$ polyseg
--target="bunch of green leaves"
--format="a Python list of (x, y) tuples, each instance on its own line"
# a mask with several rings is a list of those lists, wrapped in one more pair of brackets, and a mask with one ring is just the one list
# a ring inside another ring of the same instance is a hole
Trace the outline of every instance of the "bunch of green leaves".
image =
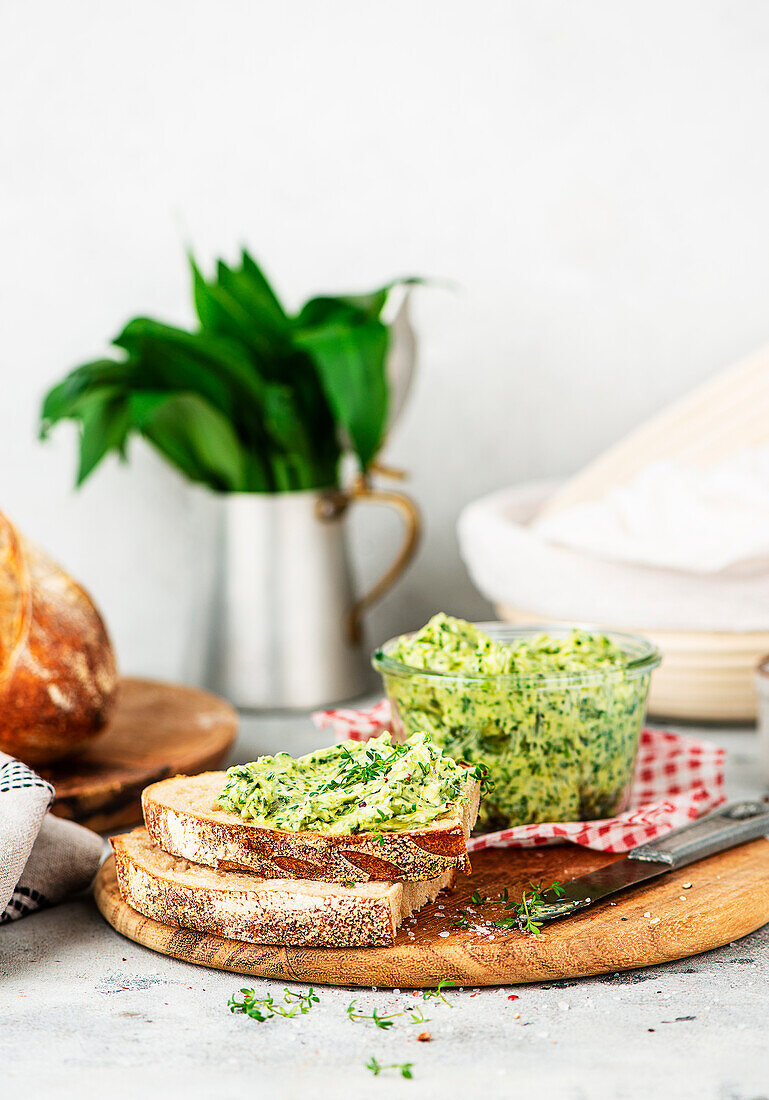
[(190, 259), (197, 326), (192, 332), (147, 318), (134, 318), (112, 342), (121, 355), (86, 363), (73, 370), (45, 396), (41, 414), (41, 437), (62, 419), (74, 420), (79, 425), (80, 459), (76, 483), (80, 485), (110, 451), (124, 458), (130, 436), (141, 435), (188, 478), (222, 492), (303, 490), (338, 485), (338, 464), (344, 447), (352, 450), (364, 472), (382, 445), (388, 417), (389, 398), (386, 366), (389, 332), (381, 316), (391, 285), (365, 295), (312, 298), (294, 316), (286, 311), (255, 260), (244, 250), (238, 267), (219, 261), (214, 278), (206, 279), (194, 260)]
[(254, 989), (243, 988), (239, 990), (243, 998), (239, 1001), (235, 995), (229, 999), (228, 1006), (232, 1013), (247, 1015), (260, 1024), (276, 1016), (288, 1018), (306, 1014), (319, 999), (311, 986), (307, 993), (294, 992), (284, 988), (283, 1004), (276, 1002), (271, 995), (258, 1000)]

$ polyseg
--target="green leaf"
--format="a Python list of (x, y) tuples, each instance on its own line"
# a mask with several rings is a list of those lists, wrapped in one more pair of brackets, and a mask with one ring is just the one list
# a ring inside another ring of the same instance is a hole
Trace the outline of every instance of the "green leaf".
[(339, 320), (346, 316), (351, 320), (379, 320), (392, 288), (401, 285), (421, 284), (423, 280), (412, 277), (395, 280), (378, 289), (368, 293), (357, 295), (319, 296), (308, 300), (294, 320), (295, 326), (300, 329), (312, 327), (329, 322), (333, 318)]
[(241, 255), (242, 261), (242, 272), (249, 280), (254, 292), (260, 296), (265, 311), (270, 310), (274, 323), (277, 327), (286, 325), (288, 319), (282, 306), (266, 277), (257, 264), (244, 248)]
[(191, 256), (190, 258), (195, 306), (203, 331), (238, 340), (250, 347), (265, 361), (285, 353), (288, 347), (286, 338), (288, 323), (279, 305), (280, 314), (277, 320), (272, 295), (266, 297), (248, 275), (230, 270), (223, 262), (219, 261), (216, 282), (207, 282)]
[(204, 332), (228, 337), (249, 344), (255, 336), (261, 346), (266, 346), (268, 342), (261, 339), (247, 312), (230, 294), (214, 283), (208, 283), (192, 260), (193, 288), (196, 311)]
[(191, 480), (203, 482), (220, 491), (234, 492), (247, 490), (246, 469), (242, 447), (230, 423), (218, 410), (196, 393), (165, 393), (139, 392), (130, 396), (131, 423), (166, 457), (182, 470)]
[(266, 279), (253, 260), (244, 251), (242, 267), (238, 270), (230, 268), (220, 260), (217, 266), (218, 284), (238, 301), (252, 319), (252, 323), (265, 333), (270, 334), (277, 343), (284, 343), (289, 331), (290, 323), (288, 318)]
[(346, 431), (364, 471), (376, 454), (381, 444), (387, 417), (388, 395), (385, 366), (388, 341), (387, 328), (378, 320), (369, 320), (353, 326), (345, 321), (332, 319), (326, 324), (297, 333), (295, 339), (313, 358), (323, 390), (339, 425)]
[(248, 354), (239, 342), (203, 333), (192, 333), (145, 318), (136, 318), (130, 322), (112, 342), (127, 352), (131, 358), (134, 375), (139, 379), (142, 388), (189, 391), (198, 393), (230, 416), (245, 399), (257, 404), (261, 401), (263, 386)]
[(40, 438), (45, 438), (54, 424), (65, 418), (78, 418), (94, 391), (107, 387), (113, 392), (129, 383), (131, 371), (127, 364), (105, 359), (84, 364), (71, 372), (45, 396), (41, 410)]
[(298, 411), (294, 395), (288, 386), (273, 384), (268, 386), (265, 393), (264, 410), (265, 425), (270, 436), (282, 449), (297, 456), (306, 461), (310, 461), (312, 450), (310, 440), (305, 426)]
[(348, 296), (333, 297), (329, 296), (314, 297), (306, 302), (294, 320), (294, 327), (301, 331), (327, 324), (334, 320), (354, 324), (364, 320), (379, 320), (380, 315), (386, 301), (388, 290), (384, 289), (356, 299)]
[(130, 412), (125, 395), (116, 390), (105, 387), (82, 397), (78, 414), (81, 422), (80, 441), (80, 458), (76, 484), (80, 487), (88, 476), (109, 451), (114, 450), (124, 457), (127, 438), (130, 428)]

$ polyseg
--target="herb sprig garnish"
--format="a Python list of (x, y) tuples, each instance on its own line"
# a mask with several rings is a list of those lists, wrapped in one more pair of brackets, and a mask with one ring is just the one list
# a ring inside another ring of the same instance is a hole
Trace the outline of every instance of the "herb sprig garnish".
[(307, 993), (293, 992), (284, 987), (283, 1004), (277, 1003), (271, 995), (258, 1000), (254, 989), (242, 988), (238, 991), (244, 996), (240, 1002), (234, 994), (227, 1003), (231, 1013), (247, 1015), (259, 1024), (277, 1016), (288, 1018), (306, 1014), (319, 999), (311, 986)]
[(401, 1076), (408, 1079), (412, 1079), (413, 1075), (412, 1071), (413, 1067), (413, 1063), (401, 1063), (381, 1064), (373, 1057), (366, 1063), (366, 1067), (376, 1076), (385, 1070), (392, 1069), (399, 1071)]
[(380, 1016), (375, 1007), (371, 1014), (358, 1013), (355, 1008), (357, 1002), (354, 999), (347, 1007), (346, 1011), (349, 1019), (353, 1022), (367, 1020), (372, 1021), (377, 1028), (384, 1030), (391, 1028), (394, 1024), (394, 1019), (405, 1014), (401, 1011), (390, 1014)]
[(391, 752), (385, 756), (378, 753), (372, 748), (367, 749), (357, 757), (345, 746), (341, 747), (342, 764), (336, 775), (310, 792), (311, 796), (315, 797), (339, 788), (346, 789), (358, 784), (368, 783), (376, 779), (385, 777), (397, 760), (409, 751), (409, 745), (396, 743), (391, 746)]
[[(543, 921), (539, 919), (539, 911), (543, 904), (543, 884), (541, 879), (538, 883), (530, 882), (528, 890), (524, 889), (520, 903), (511, 901), (507, 887), (497, 898), (489, 898), (476, 891), (471, 895), (471, 902), (476, 905), (504, 905), (505, 910), (511, 911), (510, 917), (490, 922), (496, 927), (509, 930), (516, 929), (536, 936), (540, 935)], [(563, 896), (565, 889), (556, 879), (548, 888), (559, 897)], [(457, 922), (456, 927), (465, 927)]]
[[(360, 784), (365, 784), (381, 778), (386, 778), (396, 761), (410, 751), (410, 745), (401, 743), (393, 743), (389, 754), (385, 756), (370, 748), (362, 754), (355, 755), (345, 747), (341, 748), (342, 761), (340, 769), (335, 776), (308, 793), (312, 797), (317, 797), (337, 789), (347, 790)], [(466, 774), (480, 781), (483, 786), (488, 782), (488, 766), (479, 763), (467, 768)], [(454, 798), (459, 797), (466, 775), (460, 775), (451, 781), (449, 793)], [(423, 777), (430, 776), (430, 766), (419, 761), (416, 765)], [(377, 810), (378, 815), (382, 820), (386, 820), (386, 815)]]
[(433, 999), (439, 1000), (450, 1007), (455, 1007), (445, 998), (444, 990), (450, 987), (454, 987), (457, 983), (453, 981), (445, 979), (441, 979), (435, 989), (429, 990), (423, 990), (423, 1000), (426, 1001)]
[(421, 1008), (417, 1007), (409, 1012), (409, 1023), (414, 1024), (421, 1024), (430, 1022), (430, 1018), (425, 1017)]

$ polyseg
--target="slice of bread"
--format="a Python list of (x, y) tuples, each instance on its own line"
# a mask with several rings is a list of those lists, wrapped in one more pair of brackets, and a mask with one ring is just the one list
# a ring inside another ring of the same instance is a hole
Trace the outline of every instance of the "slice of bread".
[(296, 878), (329, 882), (402, 881), (424, 881), (434, 879), (450, 870), (471, 871), (466, 843), (477, 816), (480, 796), (480, 782), (469, 777), (455, 811), (413, 831), (340, 835), (309, 831), (290, 832), (260, 827), (240, 815), (220, 809), (215, 802), (226, 781), (226, 772), (210, 772), (192, 777), (178, 777), (153, 784), (144, 790), (142, 800), (145, 822), (152, 841), (168, 853), (217, 869), (250, 871), (264, 878)]
[(118, 883), (123, 900), (140, 913), (165, 924), (259, 944), (323, 947), (392, 946), (401, 920), (435, 899), (440, 890), (453, 885), (456, 873), (450, 869), (434, 880), (411, 883), (370, 882), (350, 887), (318, 881), (263, 879), (248, 873), (214, 870), (174, 857), (152, 844), (145, 828), (112, 838)]

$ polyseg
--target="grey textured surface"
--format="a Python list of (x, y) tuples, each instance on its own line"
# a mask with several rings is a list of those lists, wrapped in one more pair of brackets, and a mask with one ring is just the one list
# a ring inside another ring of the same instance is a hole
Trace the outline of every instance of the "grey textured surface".
[[(103, 921), (88, 897), (0, 929), (0, 1056), (5, 1096), (46, 1088), (59, 1097), (228, 1096), (484, 1097), (537, 1095), (553, 1100), (660, 1097), (744, 1100), (769, 1096), (769, 1048), (766, 1016), (769, 1005), (769, 927), (722, 949), (669, 965), (591, 979), (447, 994), (452, 1007), (403, 992), (319, 988), (320, 1003), (306, 1016), (258, 1023), (227, 1011), (227, 999), (241, 984), (282, 995), (281, 985), (197, 968), (153, 953), (118, 936)], [(235, 753), (239, 760), (281, 747), (300, 753), (319, 740), (303, 717), (247, 719)], [(730, 748), (727, 778), (729, 797), (758, 793), (752, 732), (700, 731)], [(389, 1031), (349, 1021), (344, 1010), (354, 996), (363, 1012), (421, 1006), (430, 1023), (416, 1026), (401, 1016)], [(373, 1055), (380, 1063), (413, 1062), (412, 1081), (387, 1073), (375, 1078), (364, 1065)], [(416, 1035), (426, 1028), (432, 1041), (418, 1043)]]

